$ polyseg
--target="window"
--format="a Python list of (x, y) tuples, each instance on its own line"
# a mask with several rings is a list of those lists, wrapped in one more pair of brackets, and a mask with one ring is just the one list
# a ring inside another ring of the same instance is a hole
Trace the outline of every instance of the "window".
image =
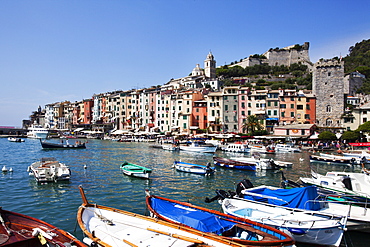
[(327, 105), (326, 108), (326, 112), (331, 112), (332, 111), (332, 107), (329, 105)]
[(365, 118), (367, 117), (363, 118), (363, 123), (367, 122), (367, 118)]
[(183, 115), (183, 120), (187, 120), (187, 115)]
[(248, 106), (249, 107), (251, 107), (251, 103), (249, 101)]
[(310, 114), (305, 114), (305, 119), (310, 119)]
[(245, 103), (243, 101), (241, 104), (242, 109), (243, 108), (245, 108)]
[(274, 116), (276, 116), (278, 114), (276, 109), (275, 111), (274, 109)]
[(245, 116), (245, 111), (241, 111), (241, 115), (244, 116)]
[(268, 100), (267, 104), (270, 108), (271, 105), (271, 102), (269, 101)]
[(215, 110), (212, 110), (211, 112), (211, 116), (215, 116)]
[(241, 100), (245, 100), (245, 96), (243, 96), (245, 95), (241, 96)]
[(228, 111), (228, 105), (225, 105), (225, 111)]
[(310, 105), (308, 104), (306, 104), (306, 109), (309, 110), (310, 110)]
[(233, 105), (233, 110), (236, 111), (237, 109), (237, 105)]
[(299, 110), (303, 110), (303, 105), (297, 105), (297, 109)]
[(291, 104), (290, 108), (293, 109), (294, 109), (294, 104)]
[(290, 116), (291, 114), (291, 117), (294, 117), (294, 112), (291, 112)]
[(285, 109), (286, 108), (286, 104), (280, 104), (280, 108)]
[(281, 117), (285, 117), (285, 112), (281, 112)]

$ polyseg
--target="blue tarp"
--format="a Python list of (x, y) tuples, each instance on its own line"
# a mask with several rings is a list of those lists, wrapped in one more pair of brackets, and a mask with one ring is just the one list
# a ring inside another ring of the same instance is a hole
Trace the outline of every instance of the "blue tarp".
[(245, 199), (256, 201), (263, 201), (275, 205), (284, 206), (292, 208), (297, 208), (311, 210), (320, 210), (320, 202), (314, 202), (312, 201), (318, 198), (317, 188), (314, 186), (309, 186), (307, 187), (287, 189), (279, 189), (273, 190), (266, 188), (249, 189), (248, 192), (273, 197), (281, 199), (279, 200), (271, 198), (265, 198), (257, 196), (251, 195), (244, 195)]
[(154, 210), (159, 214), (172, 220), (183, 224), (204, 232), (211, 232), (216, 234), (220, 234), (229, 229), (236, 223), (221, 219), (215, 215), (210, 213), (192, 208), (178, 204), (152, 197), (151, 200), (151, 205)]

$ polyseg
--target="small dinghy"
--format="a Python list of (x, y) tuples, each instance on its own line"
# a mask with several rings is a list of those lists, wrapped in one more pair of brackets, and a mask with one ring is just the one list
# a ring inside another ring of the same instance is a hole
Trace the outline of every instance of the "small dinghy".
[(173, 200), (157, 196), (151, 195), (146, 190), (146, 204), (152, 216), (172, 223), (181, 225), (205, 232), (214, 234), (223, 238), (241, 243), (246, 246), (290, 246), (294, 244), (294, 240), (286, 234), (276, 229), (248, 220), (227, 215), (217, 211), (204, 208), (187, 203)]
[(141, 166), (125, 161), (123, 164), (121, 164), (120, 168), (125, 175), (141, 178), (145, 178), (148, 179), (150, 174), (152, 171), (151, 169)]
[(85, 247), (86, 245), (81, 242), (69, 233), (41, 220), (22, 214), (4, 210), (0, 206), (0, 246), (27, 246), (38, 247), (47, 246), (54, 247), (52, 246), (67, 247)]
[(174, 161), (174, 166), (176, 169), (176, 170), (184, 172), (197, 174), (204, 175), (209, 175), (213, 174), (215, 170), (213, 166), (212, 168), (209, 163), (206, 165), (201, 165), (197, 164), (189, 163), (178, 161)]
[(229, 246), (234, 247), (240, 247), (245, 246), (234, 241), (230, 241), (216, 235), (202, 232), (197, 230), (164, 221), (150, 217), (137, 214), (105, 206), (94, 204), (90, 204), (87, 200), (82, 187), (79, 187), (83, 202), (78, 210), (77, 217), (79, 226), (87, 237), (84, 241), (106, 247), (146, 246), (157, 247), (212, 247), (225, 247)]

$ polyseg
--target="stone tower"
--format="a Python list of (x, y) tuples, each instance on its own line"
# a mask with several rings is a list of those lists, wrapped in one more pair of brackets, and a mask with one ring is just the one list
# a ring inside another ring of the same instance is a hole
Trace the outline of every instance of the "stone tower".
[(345, 92), (346, 94), (344, 75), (344, 62), (333, 59), (321, 60), (315, 63), (313, 70), (313, 78), (312, 91), (314, 96), (316, 96), (316, 124), (321, 127), (341, 127), (341, 117), (344, 112), (345, 104)]
[(214, 57), (210, 51), (209, 54), (207, 56), (205, 62), (204, 60), (204, 64), (205, 76), (208, 78), (215, 78), (216, 76), (216, 60), (215, 62)]

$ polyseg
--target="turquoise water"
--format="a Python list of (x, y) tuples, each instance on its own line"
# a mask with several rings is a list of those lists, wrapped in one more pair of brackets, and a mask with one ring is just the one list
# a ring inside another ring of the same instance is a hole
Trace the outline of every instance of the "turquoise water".
[[(98, 140), (88, 140), (87, 148), (82, 150), (43, 150), (38, 140), (28, 139), (22, 143), (9, 142), (6, 138), (0, 138), (0, 167), (6, 166), (13, 169), (12, 173), (0, 173), (0, 205), (3, 209), (25, 214), (38, 218), (69, 232), (82, 239), (82, 234), (76, 220), (77, 210), (82, 201), (77, 186), (82, 185), (89, 201), (102, 205), (146, 215), (145, 200), (145, 189), (150, 190), (153, 194), (177, 200), (188, 201), (194, 204), (214, 209), (221, 210), (217, 202), (208, 204), (204, 202), (205, 197), (214, 197), (216, 189), (234, 190), (234, 185), (243, 179), (248, 177), (255, 186), (263, 184), (279, 186), (281, 179), (281, 174), (273, 171), (263, 171), (257, 172), (226, 169), (217, 167), (214, 175), (207, 177), (175, 171), (172, 165), (175, 160), (192, 163), (205, 164), (212, 161), (213, 154), (203, 154), (187, 152), (175, 152), (149, 147), (154, 143), (136, 142), (129, 143)], [(28, 175), (27, 168), (31, 163), (38, 161), (41, 157), (53, 157), (69, 166), (72, 172), (71, 181), (67, 183), (49, 184), (37, 184), (33, 177)], [(292, 180), (296, 180), (301, 176), (310, 172), (308, 152), (301, 153), (281, 153), (271, 157), (281, 160), (294, 162), (293, 168), (285, 169), (285, 176)], [(154, 169), (149, 180), (129, 177), (122, 174), (118, 167), (125, 161)], [(361, 244), (367, 236), (355, 233), (346, 235), (346, 241), (352, 243), (361, 240), (353, 246), (367, 246)], [(321, 170), (337, 169), (342, 170), (344, 166), (320, 165)], [(225, 157), (232, 156), (218, 150), (215, 155)], [(301, 157), (305, 161), (298, 161)]]

